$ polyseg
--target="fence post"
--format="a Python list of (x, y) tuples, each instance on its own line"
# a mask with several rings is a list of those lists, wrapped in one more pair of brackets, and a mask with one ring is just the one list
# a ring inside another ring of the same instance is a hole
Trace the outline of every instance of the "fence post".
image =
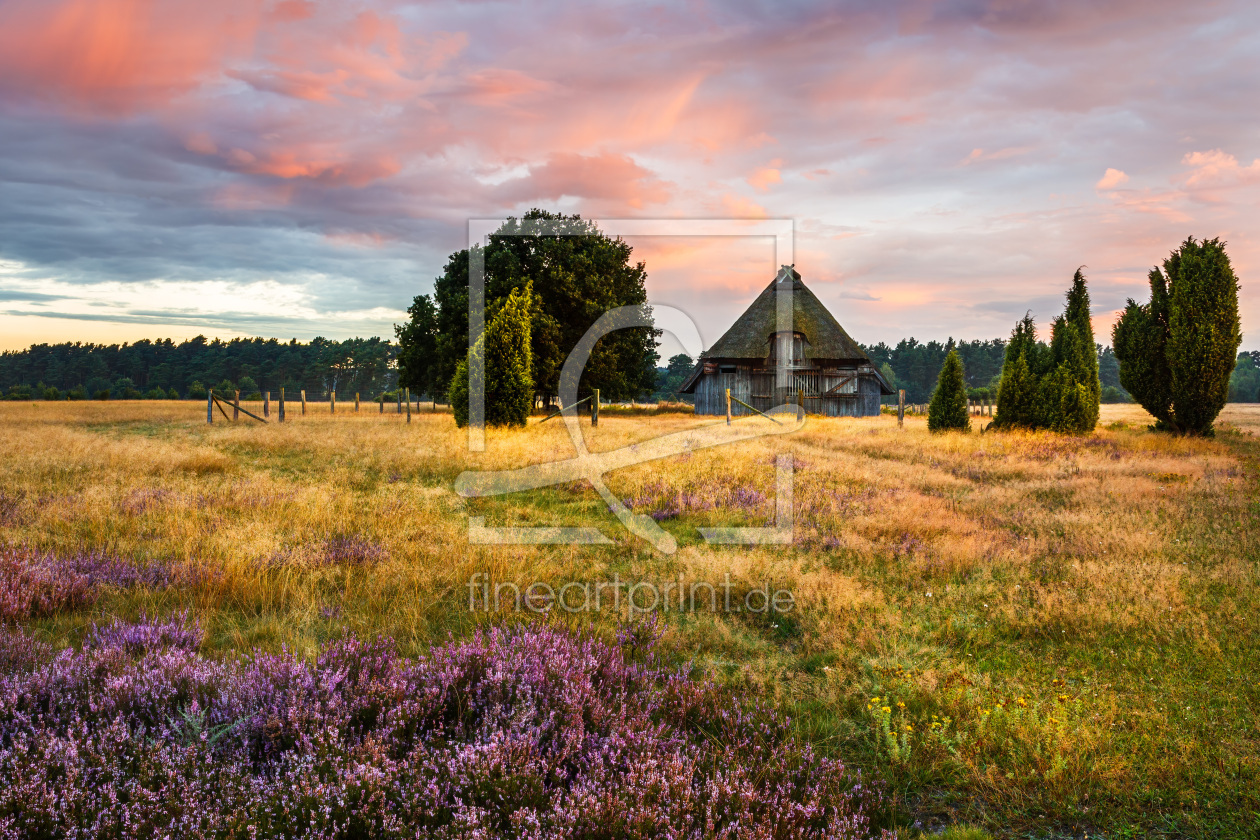
[(401, 415), (403, 410), (402, 404), (403, 398), (403, 390), (402, 386), (398, 386), (396, 390), (397, 404), (397, 409), (396, 413)]
[(379, 413), (383, 415), (384, 393), (382, 390), (379, 400)]
[(406, 422), (409, 423), (411, 422), (411, 406), (410, 393), (409, 388), (405, 388), (406, 406)]
[(593, 427), (597, 426), (599, 418), (600, 393), (599, 389), (593, 389), (591, 423)]
[(335, 415), (336, 395), (335, 390), (330, 390), (330, 413)]
[(213, 399), (213, 389), (208, 389), (207, 406), (207, 423), (212, 424), (213, 422), (213, 406), (214, 408)]
[(270, 392), (266, 390), (263, 394), (263, 417), (267, 419), (270, 415)]
[(731, 393), (728, 387), (725, 392), (726, 421), (727, 425), (730, 425), (732, 421), (731, 398)]
[(355, 412), (358, 413), (360, 409), (360, 393), (355, 391)]
[(805, 413), (804, 393), (804, 389), (798, 389), (798, 417), (804, 417)]
[(239, 413), (240, 391), (237, 389), (234, 393), (233, 414), (233, 421), (237, 421), (239, 418)]
[(301, 415), (305, 416), (307, 412), (306, 398), (306, 394), (303, 388), (300, 392), (301, 410)]
[(899, 428), (904, 428), (905, 403), (905, 390), (901, 388), (898, 392), (898, 410), (897, 415)]
[(285, 391), (283, 387), (281, 387), (279, 392), (278, 413), (278, 420), (281, 424), (285, 422)]

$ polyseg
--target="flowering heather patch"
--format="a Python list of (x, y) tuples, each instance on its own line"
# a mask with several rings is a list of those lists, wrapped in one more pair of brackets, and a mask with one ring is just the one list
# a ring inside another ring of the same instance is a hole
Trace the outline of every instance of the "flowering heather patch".
[(137, 565), (98, 551), (82, 551), (66, 556), (36, 552), (19, 548), (0, 548), (0, 621), (31, 618), (66, 610), (81, 609), (95, 602), (103, 585), (127, 588), (138, 586), (161, 587), (170, 584), (172, 576), (169, 567), (156, 563)]
[[(114, 628), (80, 651), (50, 656), (32, 670), (0, 675), (0, 835), (28, 837), (205, 837), (650, 838), (854, 838), (871, 836), (868, 815), (882, 799), (837, 762), (817, 756), (789, 736), (785, 721), (764, 709), (736, 702), (713, 686), (655, 664), (642, 633), (628, 633), (615, 647), (546, 627), (494, 631), (436, 649), (420, 660), (401, 659), (387, 643), (345, 639), (326, 648), (313, 664), (285, 653), (226, 663), (206, 660), (168, 634)], [(129, 642), (134, 631), (154, 642), (140, 650)]]
[(285, 548), (265, 560), (265, 565), (276, 567), (292, 563), (320, 566), (344, 564), (351, 566), (369, 565), (385, 560), (388, 556), (383, 548), (359, 535), (338, 535), (327, 539), (319, 543), (311, 544), (298, 548)]
[(108, 625), (92, 625), (83, 644), (90, 648), (116, 648), (136, 657), (150, 651), (171, 648), (194, 651), (199, 647), (202, 637), (201, 625), (194, 620), (190, 622), (186, 611), (166, 619), (150, 619), (144, 613), (136, 623), (116, 621)]
[(736, 509), (753, 512), (766, 512), (767, 498), (764, 492), (751, 488), (712, 482), (681, 488), (671, 487), (657, 480), (645, 486), (639, 495), (624, 500), (624, 504), (631, 509), (647, 509), (646, 513), (658, 522), (692, 512), (720, 509)]
[(7, 673), (28, 669), (51, 658), (53, 650), (49, 646), (32, 638), (18, 630), (8, 626), (0, 625), (0, 673)]
[(165, 488), (140, 488), (133, 491), (119, 502), (120, 509), (124, 512), (133, 516), (140, 515), (159, 508), (175, 495)]
[(26, 495), (22, 490), (13, 493), (0, 489), (0, 524), (9, 525), (17, 525), (21, 519), (20, 510)]
[(325, 563), (332, 564), (364, 565), (386, 560), (386, 552), (378, 545), (371, 542), (359, 535), (338, 535), (325, 540), (322, 553)]

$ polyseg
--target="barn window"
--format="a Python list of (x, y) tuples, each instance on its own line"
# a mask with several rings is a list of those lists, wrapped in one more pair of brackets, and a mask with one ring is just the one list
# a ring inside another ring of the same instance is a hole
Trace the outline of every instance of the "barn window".
[(721, 365), (720, 368), (720, 374), (735, 374), (737, 371), (737, 367), (733, 365)]
[(805, 349), (807, 342), (804, 335), (799, 332), (783, 332), (771, 335), (771, 361), (777, 363), (781, 359), (785, 360), (788, 366), (806, 366)]

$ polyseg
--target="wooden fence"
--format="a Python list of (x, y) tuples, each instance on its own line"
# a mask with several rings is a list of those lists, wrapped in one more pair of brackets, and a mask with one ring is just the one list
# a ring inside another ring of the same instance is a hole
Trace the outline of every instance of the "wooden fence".
[[(221, 396), (212, 389), (207, 393), (207, 423), (214, 424), (216, 408), (222, 419), (231, 422), (239, 421), (241, 414), (260, 423), (271, 423), (273, 405), (272, 392), (267, 391), (261, 392), (261, 399), (242, 402), (239, 391)], [(327, 405), (328, 414), (336, 415), (338, 407), (337, 391), (329, 391), (327, 400), (308, 400), (305, 390), (299, 391), (296, 399), (287, 397), (283, 388), (278, 393), (278, 399), (274, 401), (276, 422), (283, 423), (288, 421), (288, 411), (297, 409), (301, 416), (305, 416), (318, 405)], [(418, 397), (413, 400), (408, 388), (398, 390), (395, 400), (388, 401), (392, 413), (406, 416), (406, 421), (410, 423), (413, 411), (420, 412), (421, 402)], [(348, 401), (342, 407), (343, 412), (359, 413), (363, 403), (360, 392), (353, 395), (352, 409)], [(378, 414), (385, 415), (387, 399), (382, 395), (375, 400), (378, 404)], [(431, 411), (436, 412), (439, 404), (433, 401)]]
[[(905, 390), (899, 390), (898, 395), (898, 402), (896, 408), (899, 426), (903, 426), (905, 413), (924, 415), (928, 413), (929, 404), (905, 404)], [(996, 406), (990, 399), (986, 398), (981, 400), (968, 400), (968, 410), (971, 415), (992, 417)]]

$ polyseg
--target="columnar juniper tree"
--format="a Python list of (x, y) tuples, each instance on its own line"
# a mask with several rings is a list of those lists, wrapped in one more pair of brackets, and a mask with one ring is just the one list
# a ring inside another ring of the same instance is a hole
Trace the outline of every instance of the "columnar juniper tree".
[(1042, 403), (1044, 412), (1043, 425), (1060, 432), (1081, 433), (1092, 431), (1097, 423), (1101, 391), (1097, 354), (1089, 311), (1090, 306), (1088, 293), (1083, 275), (1079, 268), (1075, 273), (1064, 313), (1055, 319), (1052, 327), (1051, 356), (1054, 367), (1052, 374), (1045, 379)]
[(1157, 267), (1150, 272), (1151, 302), (1140, 306), (1130, 298), (1123, 314), (1113, 329), (1113, 344), (1119, 364), (1121, 385), (1157, 420), (1156, 427), (1186, 434), (1207, 434), (1228, 397), (1229, 381), (1241, 340), (1241, 328), (1238, 309), (1238, 281), (1220, 238), (1198, 242), (1191, 236), (1163, 262), (1163, 272)]
[(1044, 428), (1067, 433), (1091, 432), (1097, 423), (1101, 390), (1098, 372), (1097, 355), (1089, 313), (1090, 304), (1084, 276), (1078, 268), (1068, 293), (1065, 312), (1053, 320), (1051, 345), (1047, 346), (1036, 340), (1034, 321), (1029, 313), (1016, 325), (1007, 348), (999, 389), (997, 410), (994, 425), (999, 428)]
[(928, 425), (929, 431), (970, 430), (970, 420), (967, 403), (967, 392), (963, 365), (956, 350), (951, 350), (945, 360), (938, 377), (938, 382), (929, 405)]
[(1009, 428), (1018, 426), (1035, 427), (1039, 425), (1038, 408), (1038, 381), (1046, 348), (1036, 341), (1034, 320), (1029, 312), (1016, 326), (1006, 347), (1004, 363), (1000, 380), (994, 426), (998, 428)]
[(532, 404), (534, 387), (531, 377), (530, 316), (532, 297), (530, 284), (514, 289), (491, 318), (482, 337), (458, 365), (450, 387), (452, 410), (459, 427), (467, 426), (469, 410), (469, 358), (474, 354), (483, 354), (484, 364), (485, 423), (491, 426), (524, 426)]

